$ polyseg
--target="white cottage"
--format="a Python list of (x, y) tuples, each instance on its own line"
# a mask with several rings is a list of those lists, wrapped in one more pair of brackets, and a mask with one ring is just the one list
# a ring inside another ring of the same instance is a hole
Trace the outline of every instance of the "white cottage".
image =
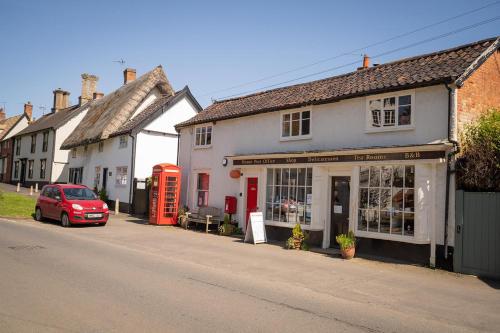
[(136, 79), (135, 69), (125, 69), (124, 74), (124, 85), (110, 94), (90, 103), (89, 111), (80, 124), (63, 143), (62, 148), (70, 151), (68, 170), (68, 179), (70, 183), (82, 184), (100, 191), (104, 188), (111, 203), (119, 198), (120, 210), (139, 214), (147, 211), (146, 202), (145, 179), (151, 175), (153, 166), (159, 163), (177, 163), (178, 135), (174, 128), (175, 124), (189, 119), (198, 113), (201, 108), (187, 86), (182, 90), (175, 92), (170, 85), (162, 67), (158, 67)]
[[(310, 244), (326, 248), (335, 246), (335, 236), (352, 229), (358, 238), (358, 251), (436, 265), (436, 257), (450, 259), (454, 242), (454, 187), (453, 174), (446, 164), (456, 150), (457, 124), (475, 112), (471, 105), (499, 105), (498, 97), (479, 92), (470, 95), (468, 86), (484, 85), (483, 91), (498, 91), (498, 39), (494, 38), (451, 49), (370, 67), (367, 58), (357, 71), (321, 80), (275, 89), (246, 96), (216, 102), (188, 121), (177, 125), (180, 136), (179, 164), (183, 169), (182, 202), (194, 210), (204, 206), (214, 206), (223, 209), (225, 196), (235, 196), (238, 200), (237, 221), (245, 230), (250, 212), (258, 210), (264, 213), (268, 238), (283, 240), (290, 236), (292, 227), (297, 223), (310, 232)], [(236, 172), (240, 177), (232, 178)]]

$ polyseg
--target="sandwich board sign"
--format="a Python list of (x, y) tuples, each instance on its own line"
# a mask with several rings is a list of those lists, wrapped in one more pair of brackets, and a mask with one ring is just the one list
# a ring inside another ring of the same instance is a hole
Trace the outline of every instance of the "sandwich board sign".
[(250, 217), (248, 225), (246, 230), (244, 242), (248, 242), (253, 241), (254, 244), (267, 242), (265, 227), (263, 217), (263, 212), (254, 212), (250, 213)]

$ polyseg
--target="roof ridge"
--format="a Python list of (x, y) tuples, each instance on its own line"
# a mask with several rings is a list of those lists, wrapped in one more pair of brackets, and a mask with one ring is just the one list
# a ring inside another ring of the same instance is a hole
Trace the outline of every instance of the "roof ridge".
[(263, 94), (271, 92), (274, 92), (289, 88), (333, 79), (334, 78), (339, 78), (355, 74), (356, 73), (365, 72), (400, 63), (404, 62), (408, 62), (416, 59), (428, 57), (440, 54), (447, 53), (477, 45), (487, 42), (500, 39), (500, 36), (497, 36), (484, 39), (474, 42), (457, 46), (442, 50), (435, 51), (428, 53), (400, 59), (385, 63), (379, 65), (374, 67), (370, 67), (341, 74), (324, 78), (319, 79), (295, 84), (261, 91), (246, 95), (225, 99), (220, 100), (216, 100), (212, 105), (220, 103), (228, 102), (238, 100)]

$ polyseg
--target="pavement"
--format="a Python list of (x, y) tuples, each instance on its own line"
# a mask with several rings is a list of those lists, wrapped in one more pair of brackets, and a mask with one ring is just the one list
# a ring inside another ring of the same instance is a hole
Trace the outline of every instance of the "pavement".
[(239, 239), (167, 226), (152, 226), (139, 219), (121, 214), (112, 217), (105, 228), (91, 226), (64, 228), (53, 222), (0, 219), (0, 332), (319, 332), (498, 332), (500, 325), (500, 285), (473, 277), (408, 265), (384, 263), (356, 258), (347, 262), (337, 257), (309, 252), (289, 250), (270, 244), (246, 244)]

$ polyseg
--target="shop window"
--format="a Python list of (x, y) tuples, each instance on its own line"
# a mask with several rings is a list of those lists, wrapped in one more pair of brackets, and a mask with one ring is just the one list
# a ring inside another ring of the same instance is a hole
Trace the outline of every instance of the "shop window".
[(128, 136), (124, 135), (123, 135), (119, 137), (119, 147), (120, 149), (125, 148), (127, 147), (128, 143)]
[(293, 138), (310, 137), (311, 111), (302, 111), (298, 112), (285, 113), (281, 115), (281, 139)]
[(379, 128), (392, 128), (407, 127), (412, 125), (412, 95), (406, 94), (398, 95), (381, 98), (369, 99), (368, 104), (367, 116), (369, 120), (370, 128), (374, 129)]
[(126, 186), (127, 184), (127, 169), (129, 169), (125, 166), (121, 166), (123, 167), (117, 167), (116, 170), (116, 185), (119, 186)]
[(41, 159), (40, 162), (40, 179), (45, 179), (46, 171), (46, 159)]
[(34, 160), (28, 160), (28, 178), (31, 179), (33, 178)]
[(200, 147), (206, 146), (210, 146), (212, 141), (212, 126), (208, 125), (209, 126), (205, 126), (197, 127), (195, 131), (195, 146)]
[(32, 136), (31, 134), (31, 147), (30, 151), (31, 153), (35, 153), (36, 149), (36, 142), (37, 134), (33, 134)]
[(267, 175), (266, 204), (266, 220), (285, 222), (293, 224), (297, 223), (304, 224), (311, 224), (312, 188), (312, 168), (267, 168)]
[(197, 206), (200, 207), (204, 207), (208, 206), (209, 186), (209, 174), (205, 173), (199, 173), (197, 179)]
[(415, 166), (393, 165), (395, 166), (373, 166), (360, 168), (359, 189), (359, 206), (358, 223), (357, 230), (362, 231), (373, 232), (396, 235), (410, 236), (414, 236), (414, 190)]
[(42, 152), (47, 152), (48, 148), (48, 144), (49, 132), (47, 131), (43, 133)]
[(15, 161), (14, 164), (14, 178), (16, 178), (16, 180), (19, 176), (19, 161)]

